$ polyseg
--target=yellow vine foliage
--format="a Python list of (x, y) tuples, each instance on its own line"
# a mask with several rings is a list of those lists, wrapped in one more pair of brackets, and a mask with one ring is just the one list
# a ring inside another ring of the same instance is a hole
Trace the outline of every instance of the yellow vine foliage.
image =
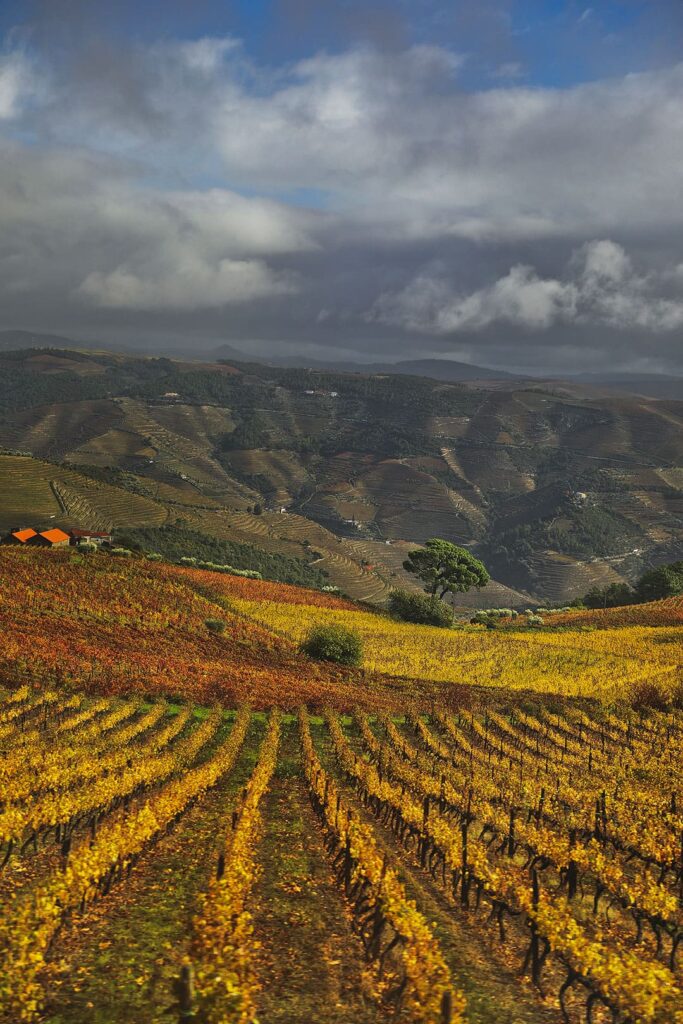
[(234, 828), (227, 836), (223, 853), (224, 867), (220, 877), (215, 877), (201, 898), (199, 911), (193, 922), (193, 944), (192, 949), (201, 1017), (205, 1024), (222, 1024), (228, 1020), (233, 1024), (248, 1024), (255, 1019), (258, 984), (252, 961), (255, 949), (252, 916), (248, 908), (248, 900), (260, 870), (256, 857), (256, 846), (262, 827), (260, 803), (276, 768), (280, 734), (280, 713), (276, 710), (271, 713), (266, 735), (261, 747), (258, 762), (251, 776), (238, 810)]
[(299, 644), (316, 625), (339, 625), (359, 631), (364, 641), (363, 667), (370, 671), (428, 680), (532, 690), (616, 701), (627, 696), (632, 688), (643, 681), (653, 682), (670, 691), (681, 681), (683, 670), (683, 629), (632, 626), (589, 632), (567, 629), (561, 631), (485, 630), (479, 627), (448, 629), (402, 623), (372, 612), (299, 605), (295, 608), (283, 602), (234, 599), (233, 606), (248, 618)]

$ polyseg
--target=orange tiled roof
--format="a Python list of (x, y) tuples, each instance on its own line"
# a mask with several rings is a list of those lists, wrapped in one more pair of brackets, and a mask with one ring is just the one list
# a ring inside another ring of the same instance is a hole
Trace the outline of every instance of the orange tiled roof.
[(13, 531), (12, 536), (22, 543), (24, 543), (29, 539), (37, 535), (35, 530), (31, 528), (27, 528), (21, 530)]
[(70, 540), (69, 539), (69, 535), (57, 527), (49, 530), (40, 532), (40, 537), (41, 536), (52, 543), (56, 543)]

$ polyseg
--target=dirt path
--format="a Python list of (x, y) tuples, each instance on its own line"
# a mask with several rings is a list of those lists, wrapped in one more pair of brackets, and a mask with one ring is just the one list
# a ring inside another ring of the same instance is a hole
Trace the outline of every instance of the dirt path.
[(471, 1024), (561, 1024), (561, 1013), (542, 1003), (528, 982), (518, 977), (519, 958), (507, 956), (504, 948), (490, 941), (481, 916), (474, 916), (452, 905), (432, 879), (403, 848), (389, 828), (384, 828), (370, 812), (365, 812), (349, 788), (340, 780), (333, 752), (324, 726), (314, 726), (312, 730), (315, 744), (326, 768), (336, 776), (348, 798), (354, 803), (360, 816), (371, 824), (379, 841), (387, 851), (391, 862), (398, 870), (407, 892), (414, 900), (431, 925), (440, 943), (455, 983), (465, 994), (467, 1001), (466, 1019)]
[(321, 831), (312, 811), (300, 767), (296, 722), (285, 723), (279, 766), (266, 799), (265, 812), (266, 827), (262, 845), (263, 873), (254, 893), (255, 937), (260, 946), (260, 968), (262, 993), (258, 1016), (262, 1024), (368, 1024), (385, 1019), (372, 997), (372, 969), (366, 966), (361, 943), (351, 931), (351, 922), (344, 899), (336, 885), (321, 839)]
[(117, 887), (57, 939), (46, 983), (49, 1000), (44, 1020), (49, 1024), (157, 1024), (176, 1020), (173, 1014), (165, 1012), (173, 1003), (172, 986), (189, 943), (191, 922), (198, 894), (205, 888), (215, 865), (216, 851), (224, 836), (234, 800), (253, 770), (264, 728), (262, 720), (253, 719), (241, 756), (229, 777), (189, 810), (174, 829), (150, 849), (137, 864), (129, 880)]

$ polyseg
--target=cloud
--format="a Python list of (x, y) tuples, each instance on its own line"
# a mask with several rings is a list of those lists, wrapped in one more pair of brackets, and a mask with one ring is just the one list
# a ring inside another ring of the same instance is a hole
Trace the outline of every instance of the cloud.
[(295, 291), (294, 279), (272, 273), (262, 261), (221, 259), (213, 266), (195, 255), (186, 255), (184, 259), (175, 259), (151, 270), (143, 267), (129, 268), (122, 266), (109, 273), (93, 272), (88, 275), (77, 290), (77, 294), (100, 306), (115, 309), (140, 310), (180, 309), (189, 310), (228, 305)]
[(510, 82), (519, 80), (524, 78), (526, 74), (523, 64), (518, 61), (509, 61), (501, 64), (491, 73), (491, 78)]
[(18, 51), (14, 51), (0, 56), (0, 121), (13, 119), (19, 116), (26, 102), (36, 94), (37, 84), (34, 79), (29, 61), (24, 54)]
[(229, 305), (294, 292), (298, 287), (296, 273), (270, 268), (269, 257), (314, 250), (314, 217), (268, 199), (247, 198), (224, 189), (176, 192), (143, 187), (131, 179), (129, 167), (72, 151), (37, 154), (15, 143), (0, 148), (0, 267), (4, 272), (3, 285), (14, 293), (35, 293), (56, 287), (67, 290), (77, 303), (129, 310), (198, 309)]
[(303, 213), (298, 219), (293, 211), (267, 200), (249, 200), (224, 190), (213, 189), (205, 193), (122, 194), (118, 189), (110, 196), (101, 213), (113, 232), (121, 226), (131, 232), (130, 212), (135, 209), (139, 218), (136, 243), (129, 237), (125, 259), (110, 271), (91, 271), (75, 290), (75, 295), (102, 307), (135, 310), (199, 310), (292, 293), (299, 289), (295, 273), (274, 270), (262, 259), (252, 258), (312, 249), (316, 245), (305, 233)]
[(399, 239), (459, 237), (490, 241), (554, 235), (580, 238), (593, 231), (611, 235), (615, 231), (683, 225), (679, 168), (683, 162), (683, 65), (560, 89), (521, 86), (509, 78), (516, 69), (508, 61), (505, 84), (473, 91), (460, 87), (463, 56), (443, 47), (421, 44), (389, 52), (358, 46), (339, 53), (322, 53), (275, 67), (255, 64), (235, 38), (220, 36), (180, 42), (171, 40), (120, 50), (94, 45), (64, 70), (31, 119), (31, 128), (44, 137), (119, 157), (123, 155), (153, 168), (153, 174), (193, 181), (199, 176), (234, 187), (278, 196), (304, 190), (317, 192), (325, 206)]
[(178, 48), (186, 63), (187, 67), (194, 71), (198, 71), (205, 75), (210, 75), (217, 72), (227, 55), (232, 54), (241, 49), (240, 41), (232, 37), (203, 37), (203, 38), (180, 44)]
[(463, 331), (477, 331), (495, 324), (508, 324), (534, 331), (567, 324), (658, 332), (671, 331), (683, 326), (683, 288), (676, 298), (660, 294), (671, 279), (671, 274), (638, 274), (623, 247), (609, 240), (595, 240), (573, 253), (566, 280), (541, 277), (533, 267), (517, 264), (494, 283), (467, 294), (459, 294), (441, 271), (421, 273), (399, 292), (382, 294), (367, 314), (366, 319), (425, 333), (448, 334)]
[(678, 167), (683, 159), (683, 66), (557, 90), (518, 86), (466, 92), (457, 86), (458, 57), (438, 47), (413, 47), (396, 56), (359, 49), (336, 55), (322, 54), (298, 63), (278, 81), (262, 81), (263, 88), (248, 89), (237, 81), (227, 81), (208, 120), (212, 138), (230, 178), (264, 188), (305, 187), (327, 191), (330, 205), (346, 210), (357, 209), (380, 221), (422, 220), (425, 236), (468, 233), (474, 221), (489, 238), (501, 233), (525, 239), (528, 224), (543, 223), (558, 234), (669, 223), (682, 220)]
[[(383, 53), (361, 48), (334, 55), (322, 53), (297, 63), (288, 73), (274, 82), (262, 81), (266, 89), (245, 90), (238, 82), (231, 82), (209, 119), (213, 138), (228, 174), (265, 187), (313, 187), (344, 194), (344, 207), (352, 190), (359, 201), (373, 194), (379, 178), (387, 181), (405, 174), (406, 164), (419, 161), (420, 108), (433, 91), (451, 84), (461, 58), (436, 46), (415, 46), (401, 53)], [(408, 118), (415, 120), (406, 132)]]
[(463, 85), (472, 60), (438, 45), (355, 46), (268, 65), (255, 61), (238, 39), (225, 35), (135, 43), (104, 32), (68, 52), (68, 45), (10, 51), (0, 58), (0, 297), (5, 325), (138, 338), (147, 330), (164, 339), (192, 332), (208, 338), (261, 339), (263, 349), (289, 345), (324, 356), (329, 349), (357, 350), (363, 357), (412, 354), (415, 345), (448, 351), (452, 334), (473, 359), (512, 365), (524, 331), (530, 365), (547, 365), (570, 329), (578, 332), (573, 343), (609, 364), (618, 335), (623, 361), (647, 353), (656, 335), (664, 366), (681, 365), (672, 332), (680, 323), (683, 248), (680, 168), (683, 164), (683, 65), (556, 89), (522, 85), (507, 51), (485, 63), (484, 86)]

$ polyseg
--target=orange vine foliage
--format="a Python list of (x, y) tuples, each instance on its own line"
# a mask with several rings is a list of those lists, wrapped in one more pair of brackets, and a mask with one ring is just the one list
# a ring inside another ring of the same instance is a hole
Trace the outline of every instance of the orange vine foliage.
[(551, 620), (553, 625), (569, 625), (575, 627), (589, 626), (599, 629), (607, 629), (622, 626), (683, 626), (683, 597), (679, 596), (637, 605), (631, 605), (613, 608), (589, 610), (574, 610), (553, 615)]
[[(248, 703), (257, 708), (277, 704), (293, 708), (303, 702), (348, 707), (360, 701), (367, 708), (381, 706), (385, 697), (358, 686), (359, 674), (309, 661), (297, 653), (294, 644), (216, 603), (204, 594), (215, 592), (229, 596), (232, 587), (253, 584), (266, 592), (275, 587), (292, 605), (301, 594), (308, 603), (311, 594), (328, 603), (339, 600), (327, 595), (236, 578), (226, 584), (226, 576), (140, 560), (120, 560), (101, 555), (82, 557), (69, 551), (49, 552), (0, 548), (0, 682), (11, 687), (27, 684), (61, 684), (86, 692), (112, 695), (177, 696), (197, 702)], [(224, 633), (212, 633), (205, 620), (218, 618), (227, 623)]]
[(165, 569), (170, 576), (174, 574), (189, 581), (191, 585), (200, 580), (216, 594), (248, 600), (273, 601), (293, 605), (304, 605), (344, 610), (355, 610), (356, 606), (349, 600), (319, 591), (293, 585), (256, 580), (203, 570), (198, 571), (175, 565), (168, 565)]

